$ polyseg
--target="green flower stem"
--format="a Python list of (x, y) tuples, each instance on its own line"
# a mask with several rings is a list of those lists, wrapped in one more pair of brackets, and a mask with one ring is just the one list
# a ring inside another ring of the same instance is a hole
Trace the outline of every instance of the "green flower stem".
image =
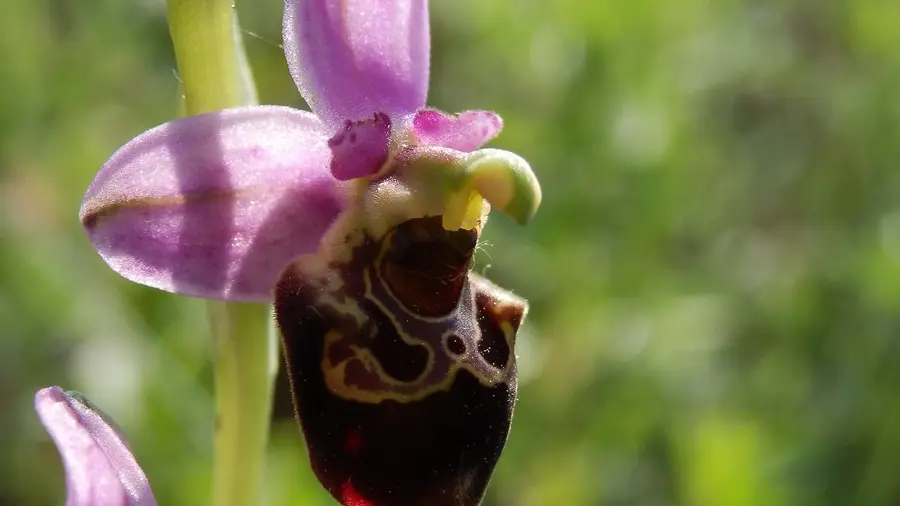
[(265, 324), (272, 321), (269, 306), (261, 304), (242, 304), (213, 301), (209, 303), (209, 312), (216, 343), (216, 355), (214, 360), (216, 399), (216, 423), (213, 486), (213, 506), (242, 506), (263, 504), (262, 491), (272, 400), (273, 381), (277, 370), (277, 340), (273, 326)]
[(185, 102), (185, 111), (188, 116), (240, 105), (247, 105), (245, 96), (241, 89), (245, 81), (241, 75), (239, 64), (245, 60), (238, 52), (239, 33), (236, 29), (233, 0), (167, 0), (167, 17), (175, 51), (178, 70)]
[[(277, 370), (277, 342), (268, 305), (209, 302), (209, 315), (216, 346), (214, 362), (216, 406), (213, 482), (213, 506), (242, 506), (263, 504), (262, 489), (275, 374)], [(167, 16), (174, 46), (183, 95), (182, 110), (184, 114), (193, 115), (235, 106), (256, 104), (257, 100), (251, 74), (247, 64), (232, 0), (167, 0)]]

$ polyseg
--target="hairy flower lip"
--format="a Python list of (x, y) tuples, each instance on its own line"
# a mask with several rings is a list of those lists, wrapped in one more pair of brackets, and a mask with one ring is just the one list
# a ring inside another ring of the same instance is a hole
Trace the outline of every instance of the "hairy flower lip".
[(116, 426), (110, 420), (79, 394), (65, 392), (57, 386), (40, 389), (35, 395), (35, 408), (40, 419), (59, 450), (65, 468), (67, 488), (67, 506), (156, 506), (156, 502), (146, 477), (132, 454), (124, 437)]
[[(297, 414), (308, 444), (310, 462), (320, 481), (341, 504), (383, 506), (474, 506), (480, 503), (508, 435), (516, 394), (514, 337), (528, 307), (522, 299), (469, 272), (477, 231), (445, 231), (440, 215), (403, 221), (381, 237), (350, 230), (319, 254), (300, 257), (285, 270), (276, 290), (275, 315), (281, 332)], [(404, 255), (404, 247), (421, 239), (445, 250), (426, 255)], [(439, 291), (410, 272), (442, 278)]]

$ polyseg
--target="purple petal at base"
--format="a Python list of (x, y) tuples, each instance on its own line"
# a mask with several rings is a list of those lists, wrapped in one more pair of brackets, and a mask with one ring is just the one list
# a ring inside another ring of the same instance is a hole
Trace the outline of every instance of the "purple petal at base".
[(332, 133), (338, 130), (345, 120), (365, 120), (380, 111), (388, 114), (396, 121), (424, 106), (427, 94), (429, 69), (430, 36), (427, 0), (285, 0), (283, 35), (285, 55), (292, 75), (302, 95)]
[(375, 174), (380, 170), (389, 157), (390, 149), (391, 121), (385, 113), (376, 113), (373, 118), (365, 121), (352, 122), (348, 120), (341, 131), (327, 142), (332, 152), (331, 173), (336, 179), (344, 181)]
[(58, 387), (51, 387), (40, 390), (35, 397), (35, 408), (43, 424), (55, 443), (62, 458), (66, 475), (67, 489), (66, 506), (156, 506), (156, 502), (147, 479), (119, 433), (105, 421), (101, 415), (82, 402), (68, 395)]
[(322, 125), (312, 114), (285, 107), (261, 106), (226, 110), (177, 120), (149, 130), (126, 144), (103, 166), (87, 193), (79, 214), (92, 242), (105, 261), (118, 273), (135, 282), (181, 294), (238, 301), (270, 301), (272, 289), (282, 269), (296, 256), (316, 250), (319, 240), (342, 208), (341, 188), (328, 172), (331, 156)]
[(445, 147), (465, 152), (473, 151), (479, 148), (499, 134), (503, 126), (502, 119), (494, 112), (481, 110), (465, 111), (456, 115), (450, 115), (434, 109), (423, 109), (416, 112), (412, 120), (412, 128), (415, 135), (421, 144)]

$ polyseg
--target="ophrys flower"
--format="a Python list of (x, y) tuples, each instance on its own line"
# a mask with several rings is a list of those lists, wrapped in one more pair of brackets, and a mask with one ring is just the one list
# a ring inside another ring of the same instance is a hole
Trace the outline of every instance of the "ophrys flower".
[(492, 205), (522, 223), (534, 216), (541, 192), (528, 163), (510, 152), (479, 148), (499, 133), (503, 122), (490, 111), (469, 111), (453, 116), (426, 107), (430, 43), (427, 0), (286, 0), (283, 44), (292, 76), (315, 114), (279, 106), (244, 107), (185, 118), (149, 130), (123, 146), (102, 168), (87, 194), (80, 214), (94, 246), (114, 270), (134, 281), (181, 294), (232, 300), (274, 301), (299, 418), (308, 442), (313, 469), (329, 491), (346, 505), (415, 506), (467, 506), (479, 503), (507, 435), (516, 393), (514, 337), (527, 309), (524, 301), (469, 272), (478, 238)]

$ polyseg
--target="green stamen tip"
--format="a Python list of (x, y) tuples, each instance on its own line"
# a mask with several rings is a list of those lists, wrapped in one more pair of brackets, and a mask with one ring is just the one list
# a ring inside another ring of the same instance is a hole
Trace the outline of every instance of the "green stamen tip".
[(511, 152), (495, 149), (485, 149), (469, 153), (427, 146), (412, 149), (404, 153), (395, 177), (403, 182), (412, 197), (405, 205), (405, 214), (412, 216), (443, 215), (443, 226), (448, 230), (473, 229), (481, 226), (487, 208), (486, 203), (523, 225), (528, 223), (536, 213), (541, 201), (541, 189), (537, 179), (528, 163), (521, 157)]
[(466, 160), (466, 169), (473, 186), (492, 206), (523, 225), (527, 224), (536, 213), (542, 198), (540, 185), (529, 164), (521, 157), (511, 152), (495, 149), (484, 149), (471, 153)]

